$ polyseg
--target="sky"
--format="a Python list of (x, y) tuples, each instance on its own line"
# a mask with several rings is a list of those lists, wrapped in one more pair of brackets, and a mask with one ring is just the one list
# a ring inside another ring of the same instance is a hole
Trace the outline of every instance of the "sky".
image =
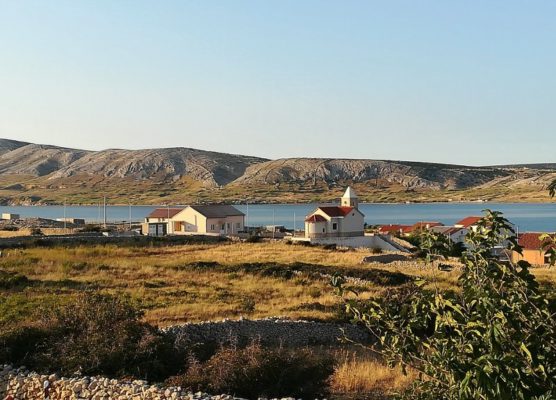
[(138, 0), (0, 0), (0, 137), (93, 150), (116, 148), (186, 147), (271, 158), (310, 157), (390, 159), (478, 165), (556, 162), (556, 1), (471, 0), (467, 1), (251, 0), (146, 1)]

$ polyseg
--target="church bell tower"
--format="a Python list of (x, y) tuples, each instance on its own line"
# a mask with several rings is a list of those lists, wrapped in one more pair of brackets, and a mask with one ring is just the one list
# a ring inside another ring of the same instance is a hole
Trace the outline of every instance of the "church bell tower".
[(348, 207), (358, 208), (358, 200), (357, 196), (351, 186), (348, 186), (348, 187), (345, 192), (341, 199), (341, 206)]

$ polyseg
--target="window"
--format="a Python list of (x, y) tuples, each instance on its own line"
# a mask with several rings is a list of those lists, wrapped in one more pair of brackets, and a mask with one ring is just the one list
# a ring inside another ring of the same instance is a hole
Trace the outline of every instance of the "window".
[(324, 227), (322, 231), (323, 231), (324, 234), (325, 232), (325, 228)]
[(212, 231), (216, 230), (215, 229), (215, 225), (213, 224), (211, 224), (210, 229)]
[(221, 224), (221, 230), (225, 230), (225, 224)]
[(239, 223), (236, 223), (236, 228), (240, 229), (241, 227), (241, 223), (237, 222)]
[(337, 230), (337, 223), (333, 223), (332, 225), (332, 229), (335, 230)]

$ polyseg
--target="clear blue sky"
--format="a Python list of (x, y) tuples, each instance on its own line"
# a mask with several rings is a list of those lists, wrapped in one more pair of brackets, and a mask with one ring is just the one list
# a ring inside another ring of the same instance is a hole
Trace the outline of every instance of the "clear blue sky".
[(87, 0), (55, 1), (0, 0), (0, 137), (90, 149), (166, 147), (181, 146), (275, 158), (298, 156), (394, 159), (459, 163), (473, 165), (556, 161), (556, 1), (441, 1), (325, 1), (282, 0), (270, 1), (189, 1)]

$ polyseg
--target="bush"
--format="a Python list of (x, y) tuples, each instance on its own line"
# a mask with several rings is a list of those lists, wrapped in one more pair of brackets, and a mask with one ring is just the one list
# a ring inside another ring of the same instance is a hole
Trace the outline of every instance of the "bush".
[(70, 304), (51, 311), (44, 311), (42, 317), (36, 325), (13, 329), (0, 335), (0, 361), (19, 365), (23, 364), (40, 372), (56, 372), (66, 375), (79, 371), (85, 374), (101, 374), (115, 377), (129, 375), (145, 379), (163, 379), (178, 372), (180, 367), (184, 367), (185, 356), (176, 353), (173, 348), (173, 342), (154, 327), (140, 321), (141, 313), (124, 298), (97, 294), (83, 294)]
[(102, 228), (100, 225), (94, 224), (86, 224), (83, 228), (79, 229), (80, 232), (89, 233), (87, 232), (94, 233), (98, 233), (102, 232)]
[(8, 225), (1, 227), (0, 230), (5, 231), (17, 231), (20, 229), (16, 226), (11, 225)]
[[(391, 366), (400, 365), (404, 373), (410, 367), (420, 375), (403, 395), (403, 399), (459, 399), (463, 400), (484, 399), (555, 399), (556, 392), (556, 319), (550, 304), (531, 271), (529, 263), (522, 261), (515, 263), (499, 261), (491, 252), (494, 247), (504, 243), (508, 251), (522, 252), (511, 226), (498, 212), (487, 211), (486, 216), (478, 222), (476, 231), (470, 231), (466, 238), (468, 249), (462, 256), (463, 267), (459, 280), (461, 291), (445, 293), (423, 289), (425, 282), (417, 282), (367, 305), (361, 306), (348, 300), (347, 309), (354, 319), (364, 323), (378, 340), (374, 350), (382, 354)], [(427, 256), (445, 250), (442, 242), (430, 242), (424, 249), (428, 250)], [(341, 277), (334, 277), (334, 284), (343, 294)]]
[(21, 287), (27, 285), (29, 282), (28, 278), (24, 275), (13, 272), (3, 271), (5, 270), (0, 270), (0, 289), (10, 289), (16, 287)]
[(258, 243), (262, 241), (262, 238), (260, 236), (256, 235), (249, 235), (245, 240), (246, 243)]
[(194, 391), (205, 391), (215, 393), (230, 393), (238, 396), (256, 399), (260, 396), (271, 397), (291, 396), (309, 398), (323, 394), (326, 381), (333, 371), (334, 366), (332, 359), (328, 356), (320, 355), (308, 349), (289, 350), (284, 348), (270, 349), (265, 349), (256, 341), (243, 349), (238, 349), (234, 347), (224, 347), (218, 350), (216, 354), (203, 363), (194, 359), (190, 359), (190, 367), (184, 375), (176, 376), (168, 380), (169, 384), (182, 386)]
[(44, 234), (40, 228), (33, 228), (30, 230), (30, 234), (34, 236), (43, 236)]

